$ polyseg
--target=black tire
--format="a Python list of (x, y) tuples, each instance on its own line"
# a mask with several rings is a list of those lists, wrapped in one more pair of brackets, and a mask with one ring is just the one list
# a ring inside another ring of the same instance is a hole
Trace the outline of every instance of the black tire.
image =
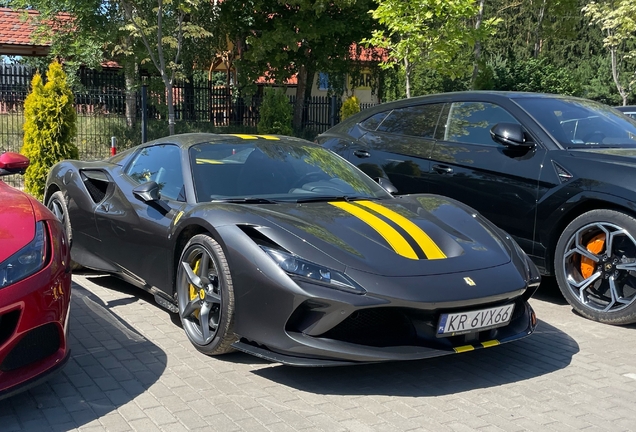
[[(67, 239), (67, 243), (72, 250), (73, 239), (71, 223), (68, 213), (68, 208), (66, 199), (64, 195), (61, 191), (57, 191), (50, 196), (46, 204), (47, 208), (56, 216), (61, 223)], [(83, 269), (81, 265), (71, 260), (70, 265), (72, 271)]]
[[(574, 219), (561, 234), (555, 250), (555, 274), (560, 289), (565, 298), (575, 311), (586, 318), (603, 323), (615, 325), (636, 323), (636, 218), (619, 211), (602, 209), (589, 211)], [(591, 246), (596, 238), (596, 248)]]
[[(207, 355), (219, 355), (233, 351), (232, 344), (239, 338), (233, 333), (234, 315), (234, 296), (232, 280), (228, 264), (224, 253), (220, 245), (210, 235), (200, 234), (191, 238), (185, 247), (178, 262), (176, 285), (179, 314), (185, 332), (189, 339), (196, 349)], [(207, 317), (205, 325), (200, 318), (205, 313)]]

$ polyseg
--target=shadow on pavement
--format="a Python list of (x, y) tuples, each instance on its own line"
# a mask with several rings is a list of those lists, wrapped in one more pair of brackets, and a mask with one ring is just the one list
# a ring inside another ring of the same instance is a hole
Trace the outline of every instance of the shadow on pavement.
[(252, 371), (257, 375), (275, 382), (304, 391), (321, 394), (342, 395), (357, 395), (422, 396), (439, 396), (508, 384), (545, 375), (564, 368), (570, 364), (572, 358), (579, 350), (578, 344), (566, 334), (544, 322), (540, 322), (534, 334), (522, 340), (487, 349), (424, 360), (327, 368), (296, 368), (284, 366), (276, 366)]
[(543, 275), (541, 284), (538, 290), (532, 297), (539, 300), (547, 301), (559, 305), (566, 305), (568, 304), (560, 290), (556, 281), (556, 277), (544, 276)]
[(8, 414), (5, 410), (12, 410), (26, 431), (32, 429), (27, 425), (47, 420), (49, 416), (54, 415), (53, 430), (67, 430), (81, 427), (117, 409), (143, 393), (158, 380), (166, 368), (167, 356), (162, 350), (144, 337), (110, 310), (112, 305), (106, 305), (97, 297), (73, 281), (69, 345), (71, 349), (71, 357), (65, 368), (57, 375), (41, 385), (4, 401), (0, 416)]

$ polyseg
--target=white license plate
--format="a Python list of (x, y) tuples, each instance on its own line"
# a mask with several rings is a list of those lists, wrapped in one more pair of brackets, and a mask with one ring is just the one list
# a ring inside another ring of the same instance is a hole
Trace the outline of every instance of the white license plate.
[(480, 310), (457, 313), (446, 314), (442, 314), (439, 321), (437, 336), (451, 336), (495, 328), (507, 325), (511, 320), (514, 308), (514, 304), (510, 304), (503, 306)]

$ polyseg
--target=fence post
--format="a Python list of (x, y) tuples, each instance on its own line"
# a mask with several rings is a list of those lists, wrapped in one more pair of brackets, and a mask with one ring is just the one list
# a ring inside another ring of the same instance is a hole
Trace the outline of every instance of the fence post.
[(147, 85), (142, 85), (141, 102), (141, 142), (144, 143), (147, 141)]
[(336, 125), (336, 116), (337, 112), (336, 105), (337, 99), (336, 101), (336, 96), (331, 96), (330, 105), (330, 127), (332, 127)]

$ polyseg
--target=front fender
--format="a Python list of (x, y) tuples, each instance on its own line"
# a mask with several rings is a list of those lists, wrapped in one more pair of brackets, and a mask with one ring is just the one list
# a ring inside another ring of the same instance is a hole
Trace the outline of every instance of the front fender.
[(636, 193), (631, 199), (626, 197), (602, 192), (592, 191), (583, 191), (568, 199), (565, 203), (555, 209), (546, 217), (539, 221), (540, 238), (540, 242), (545, 248), (545, 254), (546, 274), (553, 274), (553, 253), (559, 238), (562, 232), (571, 221), (580, 215), (590, 210), (607, 208), (618, 209), (630, 214), (636, 216)]

